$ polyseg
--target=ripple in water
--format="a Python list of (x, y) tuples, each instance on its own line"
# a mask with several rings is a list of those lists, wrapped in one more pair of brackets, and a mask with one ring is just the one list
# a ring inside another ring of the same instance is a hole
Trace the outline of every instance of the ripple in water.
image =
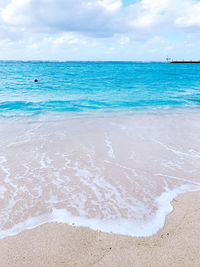
[(1, 119), (0, 138), (0, 213), (1, 237), (11, 235), (43, 223), (57, 221), (86, 226), (103, 231), (140, 236), (146, 236), (154, 233), (163, 226), (166, 214), (172, 210), (170, 203), (173, 197), (182, 192), (200, 189), (200, 128), (199, 124), (200, 116), (198, 112), (189, 112), (157, 114), (142, 114), (83, 118), (61, 117), (56, 121), (54, 116), (17, 119)]

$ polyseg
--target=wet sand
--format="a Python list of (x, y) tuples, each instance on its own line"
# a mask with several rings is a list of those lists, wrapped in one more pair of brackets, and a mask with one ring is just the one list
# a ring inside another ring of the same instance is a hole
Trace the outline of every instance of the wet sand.
[(69, 225), (52, 223), (43, 225), (32, 230), (25, 231), (15, 236), (0, 240), (0, 266), (96, 266), (135, 266), (200, 266), (200, 259), (199, 255), (200, 247), (200, 192), (195, 192), (182, 195), (173, 200), (174, 211), (168, 215), (164, 228), (155, 235), (147, 238), (137, 238), (112, 234), (108, 234), (91, 230), (87, 228), (67, 226)]
[[(35, 118), (14, 120), (2, 120), (0, 132), (0, 187), (1, 191), (0, 212), (0, 237), (5, 237), (7, 231), (18, 233), (24, 229), (29, 229), (46, 222), (77, 222), (77, 225), (89, 226), (103, 231), (131, 235), (150, 235), (155, 233), (164, 225), (165, 216), (171, 209), (169, 203), (176, 194), (200, 189), (200, 123), (200, 112), (185, 112), (180, 113), (152, 114), (118, 115), (111, 115), (103, 117), (74, 118), (62, 116), (57, 122), (54, 117), (49, 116), (43, 121), (35, 121)], [(89, 219), (79, 223), (79, 217)]]

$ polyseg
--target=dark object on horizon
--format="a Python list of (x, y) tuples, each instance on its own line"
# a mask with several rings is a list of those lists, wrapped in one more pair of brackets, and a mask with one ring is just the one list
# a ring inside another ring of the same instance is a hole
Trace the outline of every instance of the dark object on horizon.
[(38, 82), (37, 78), (36, 80), (35, 78), (34, 82)]
[(200, 60), (173, 60), (169, 63), (200, 63)]
[(200, 60), (183, 60), (185, 59), (181, 60), (175, 60), (167, 56), (166, 61), (172, 63), (200, 63)]

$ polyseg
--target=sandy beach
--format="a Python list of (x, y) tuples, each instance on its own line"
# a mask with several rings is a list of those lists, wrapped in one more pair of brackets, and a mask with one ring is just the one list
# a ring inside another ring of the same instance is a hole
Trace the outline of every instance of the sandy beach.
[(199, 49), (200, 15), (200, 0), (53, 0), (0, 0), (0, 267), (169, 267), (200, 267), (200, 80), (200, 63), (200, 54)]
[(164, 228), (155, 235), (147, 238), (137, 238), (112, 234), (108, 234), (91, 230), (87, 228), (75, 227), (62, 224), (46, 224), (31, 230), (25, 231), (16, 236), (10, 237), (0, 240), (0, 266), (97, 266), (167, 266), (200, 266), (200, 259), (199, 255), (200, 247), (200, 192), (193, 192), (184, 194), (173, 200), (174, 211), (168, 215)]

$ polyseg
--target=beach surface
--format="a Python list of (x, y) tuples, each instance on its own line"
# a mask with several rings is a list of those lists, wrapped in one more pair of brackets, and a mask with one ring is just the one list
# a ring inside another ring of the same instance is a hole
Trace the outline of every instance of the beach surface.
[(32, 230), (27, 230), (17, 235), (0, 240), (0, 266), (83, 266), (163, 266), (200, 266), (200, 259), (199, 255), (200, 247), (200, 192), (191, 192), (179, 196), (172, 201), (175, 210), (167, 216), (165, 227), (152, 237), (140, 237), (138, 238), (94, 231), (87, 228), (69, 226), (65, 224), (50, 223), (42, 225)]

